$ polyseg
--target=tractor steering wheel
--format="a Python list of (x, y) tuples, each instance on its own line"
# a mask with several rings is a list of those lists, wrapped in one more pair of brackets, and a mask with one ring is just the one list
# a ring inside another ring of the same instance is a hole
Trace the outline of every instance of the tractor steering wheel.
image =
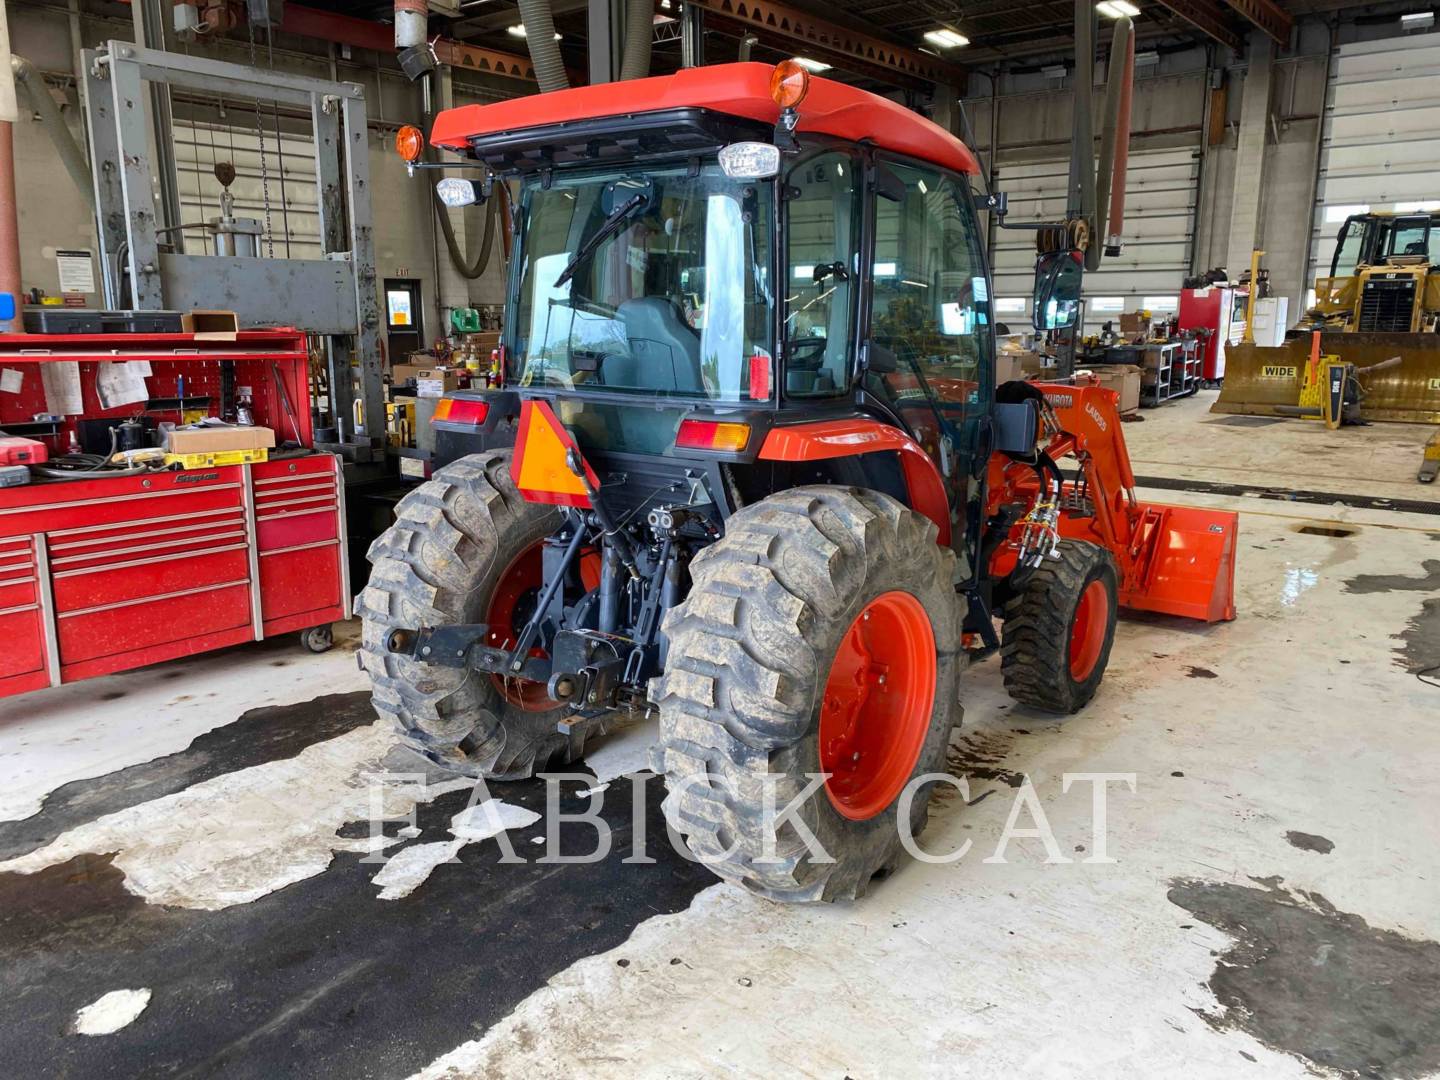
[(816, 370), (821, 366), (824, 351), (829, 339), (823, 337), (802, 337), (788, 340), (786, 344), (786, 358), (789, 365), (802, 370)]

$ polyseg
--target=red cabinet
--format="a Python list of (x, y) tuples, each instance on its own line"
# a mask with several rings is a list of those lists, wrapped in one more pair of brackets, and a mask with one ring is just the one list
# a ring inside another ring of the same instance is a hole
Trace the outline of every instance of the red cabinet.
[(309, 453), (252, 465), (39, 484), (0, 490), (0, 641), (0, 696), (126, 669), (347, 618), (349, 605), (342, 494), (338, 458)]

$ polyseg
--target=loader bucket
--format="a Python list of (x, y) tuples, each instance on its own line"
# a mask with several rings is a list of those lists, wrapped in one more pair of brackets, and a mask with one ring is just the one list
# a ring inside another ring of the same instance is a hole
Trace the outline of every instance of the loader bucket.
[[(1348, 333), (1322, 332), (1320, 353), (1335, 355), (1361, 370), (1398, 355), (1403, 359), (1398, 366), (1369, 374), (1357, 369), (1357, 375), (1366, 392), (1359, 411), (1363, 420), (1440, 424), (1440, 334)], [(1292, 408), (1298, 404), (1311, 349), (1310, 334), (1290, 339), (1278, 349), (1242, 344), (1227, 346), (1225, 380), (1211, 412), (1266, 416), (1286, 416), (1281, 407)]]
[(1138, 504), (1139, 522), (1132, 543), (1134, 578), (1123, 583), (1118, 602), (1128, 609), (1162, 613), (1210, 622), (1235, 619), (1234, 580), (1239, 515), (1235, 512), (1143, 502)]

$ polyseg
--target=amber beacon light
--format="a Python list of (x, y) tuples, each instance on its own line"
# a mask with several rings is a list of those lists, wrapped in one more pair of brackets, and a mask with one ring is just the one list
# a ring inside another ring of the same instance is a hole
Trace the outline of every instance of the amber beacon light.
[(787, 59), (778, 63), (773, 70), (770, 79), (770, 90), (773, 100), (783, 109), (792, 109), (799, 106), (809, 92), (810, 74), (799, 62), (793, 59)]

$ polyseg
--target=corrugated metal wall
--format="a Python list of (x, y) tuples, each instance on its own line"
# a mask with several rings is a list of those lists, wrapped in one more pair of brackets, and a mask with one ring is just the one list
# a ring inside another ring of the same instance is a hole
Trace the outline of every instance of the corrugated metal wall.
[(1416, 208), (1416, 204), (1440, 206), (1440, 33), (1425, 34), (1343, 45), (1333, 54), (1325, 114), (1319, 185), (1311, 236), (1310, 283), (1318, 274), (1328, 273), (1339, 228), (1348, 213)]
[[(1127, 175), (1124, 250), (1121, 256), (1104, 260), (1099, 270), (1085, 276), (1084, 295), (1092, 301), (1087, 306), (1087, 325), (1095, 328), (1121, 310), (1132, 311), (1144, 306), (1147, 298), (1176, 298), (1189, 268), (1197, 183), (1197, 153), (1191, 148), (1140, 150), (1131, 154)], [(1058, 220), (1064, 217), (1069, 161), (1059, 160), (1008, 165), (1002, 159), (996, 186), (1008, 194), (1011, 222)], [(1031, 296), (1035, 252), (1033, 231), (997, 230), (992, 260), (997, 298), (1012, 300)], [(1028, 306), (1021, 312), (1001, 312), (1016, 322), (1026, 321)], [(1112, 310), (1100, 310), (1093, 300), (1099, 299)]]

